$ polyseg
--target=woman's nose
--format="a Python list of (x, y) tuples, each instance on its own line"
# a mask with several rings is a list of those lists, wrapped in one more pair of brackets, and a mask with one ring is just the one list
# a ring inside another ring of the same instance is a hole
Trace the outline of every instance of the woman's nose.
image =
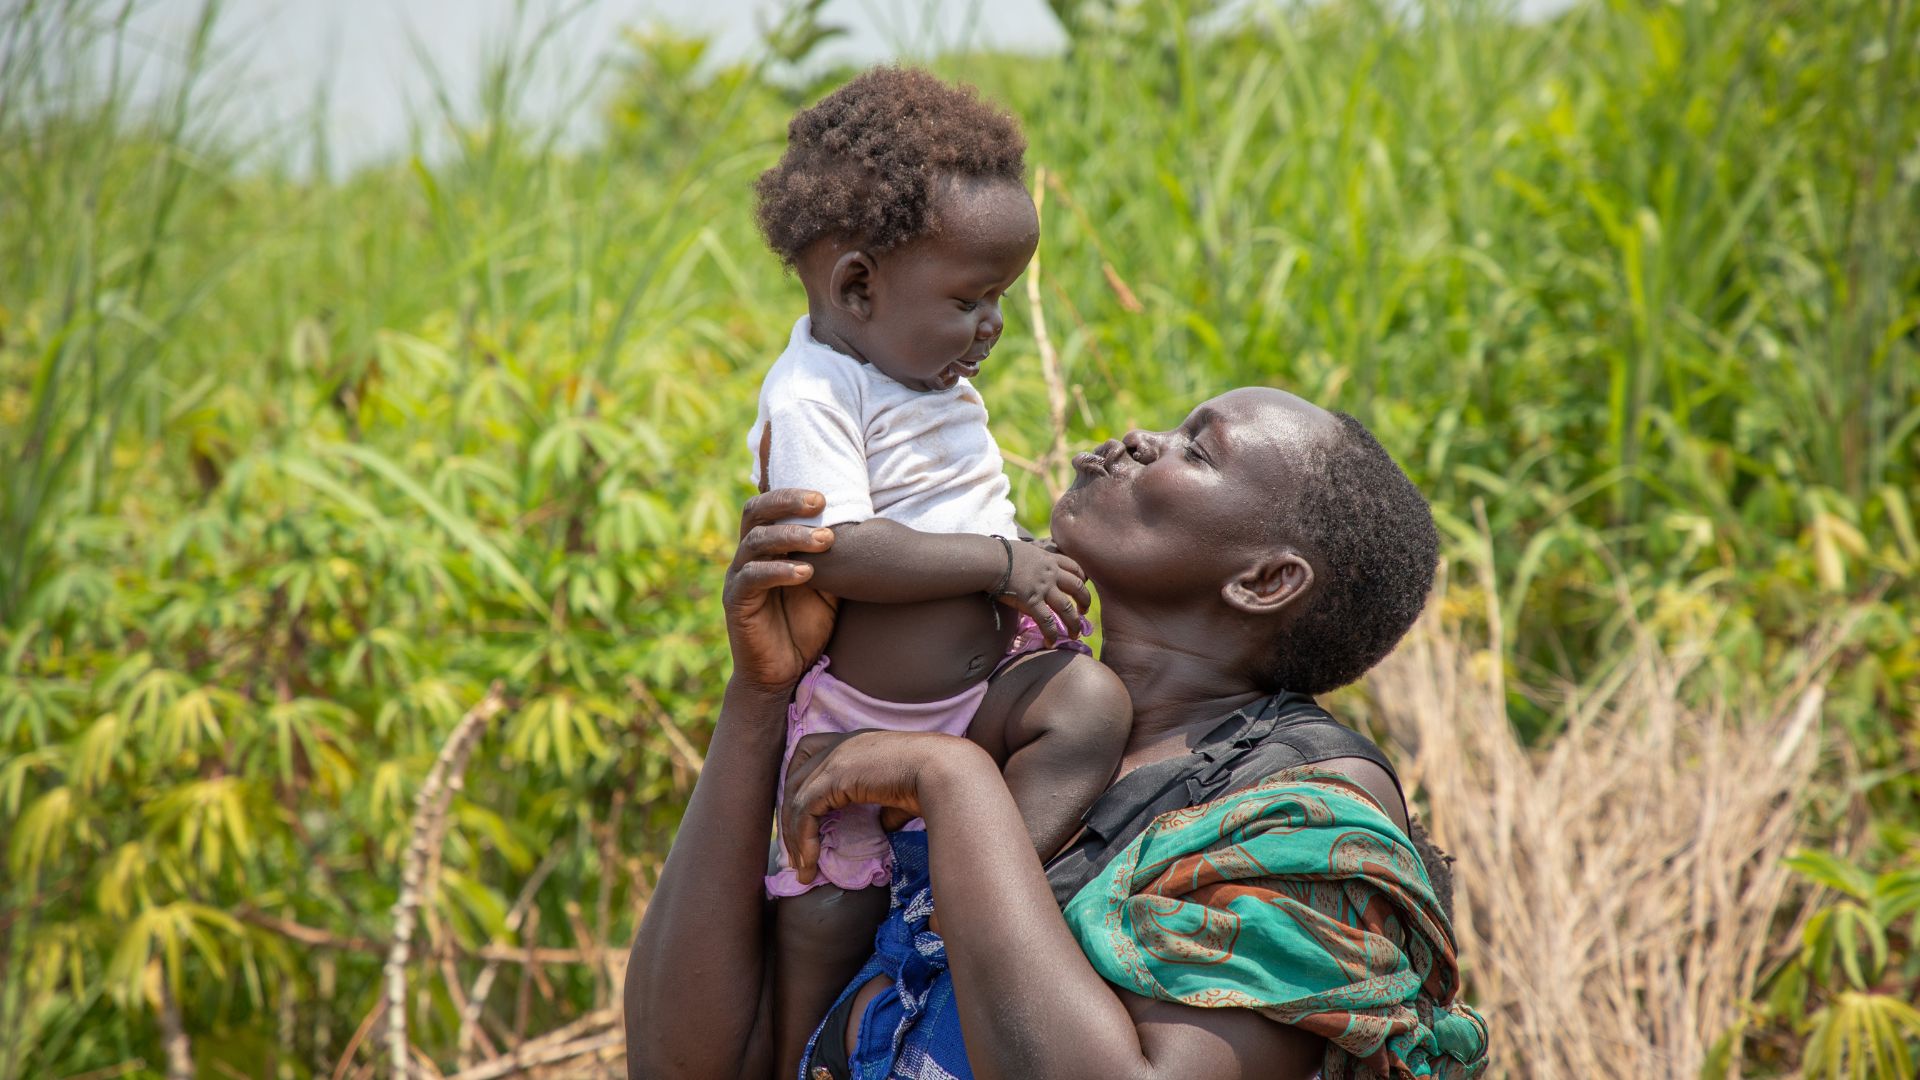
[(1161, 449), (1159, 436), (1155, 433), (1139, 430), (1127, 432), (1121, 441), (1130, 455), (1142, 465), (1150, 464), (1160, 456)]

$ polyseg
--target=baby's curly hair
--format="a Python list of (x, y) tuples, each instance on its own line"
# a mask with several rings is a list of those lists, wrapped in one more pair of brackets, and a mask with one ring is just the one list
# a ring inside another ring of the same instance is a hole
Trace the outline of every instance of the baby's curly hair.
[(949, 84), (922, 69), (883, 65), (863, 73), (791, 119), (788, 147), (778, 165), (762, 174), (756, 185), (758, 221), (773, 251), (791, 268), (809, 245), (827, 236), (856, 237), (876, 255), (933, 230), (932, 206), (939, 181), (948, 177), (1023, 182), (1025, 141), (1012, 115), (982, 100), (972, 87)]

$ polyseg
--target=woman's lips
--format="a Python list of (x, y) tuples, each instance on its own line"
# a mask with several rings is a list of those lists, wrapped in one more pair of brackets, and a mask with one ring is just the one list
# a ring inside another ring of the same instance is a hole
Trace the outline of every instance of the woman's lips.
[(1125, 447), (1117, 440), (1110, 440), (1094, 450), (1078, 453), (1070, 460), (1076, 475), (1074, 487), (1090, 482), (1097, 477), (1114, 477), (1119, 475), (1118, 464), (1126, 458)]

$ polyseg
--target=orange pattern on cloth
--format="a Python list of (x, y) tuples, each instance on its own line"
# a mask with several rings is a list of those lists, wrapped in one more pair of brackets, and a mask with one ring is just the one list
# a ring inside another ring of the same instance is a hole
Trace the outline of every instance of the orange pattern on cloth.
[(1416, 850), (1359, 785), (1338, 774), (1307, 766), (1278, 773), (1259, 785), (1196, 807), (1164, 813), (1067, 906), (1066, 919), (1095, 968), (1108, 980), (1146, 995), (1196, 1006), (1249, 1008), (1327, 1038), (1324, 1080), (1370, 1077), (1474, 1078), (1485, 1068), (1486, 1022), (1458, 999), (1459, 978), (1454, 936)]

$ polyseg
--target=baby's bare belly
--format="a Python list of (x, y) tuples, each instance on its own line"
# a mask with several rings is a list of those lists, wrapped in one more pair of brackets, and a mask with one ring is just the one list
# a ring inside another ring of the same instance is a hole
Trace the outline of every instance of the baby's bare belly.
[[(990, 675), (1012, 641), (1020, 613), (976, 595), (910, 604), (880, 604), (843, 601), (827, 651), (832, 675), (864, 693), (883, 700), (906, 703), (937, 701), (959, 694)], [(1000, 606), (1000, 628), (995, 628), (994, 607)]]

